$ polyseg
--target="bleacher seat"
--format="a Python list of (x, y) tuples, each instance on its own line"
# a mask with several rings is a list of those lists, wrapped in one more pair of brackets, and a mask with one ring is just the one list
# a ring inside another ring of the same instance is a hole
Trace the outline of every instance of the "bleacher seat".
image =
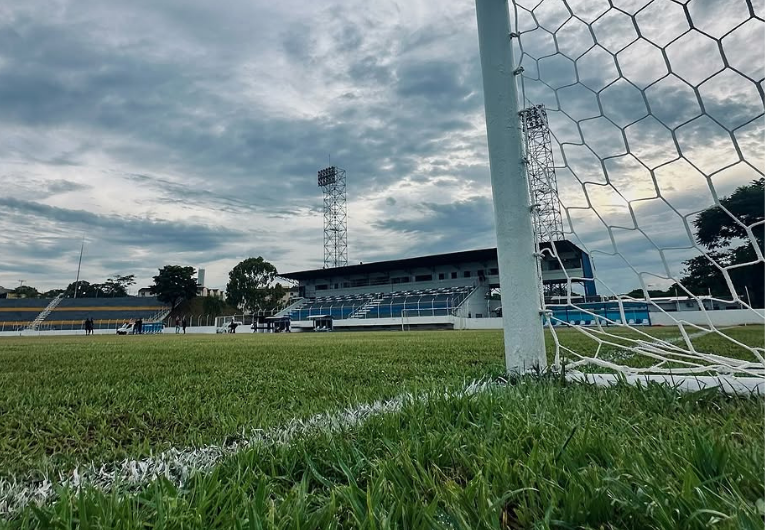
[(124, 297), (122, 298), (90, 298), (64, 299), (48, 316), (43, 325), (51, 327), (58, 327), (75, 326), (81, 323), (87, 318), (92, 318), (97, 327), (107, 323), (115, 323), (124, 322), (136, 319), (150, 319), (168, 308), (164, 303), (160, 302), (154, 297)]
[[(75, 327), (82, 324), (86, 318), (92, 318), (98, 328), (103, 321), (120, 322), (138, 318), (148, 319), (153, 317), (168, 307), (153, 297), (125, 297), (123, 298), (95, 298), (63, 299), (41, 324), (40, 329), (52, 328)], [(51, 303), (52, 299), (1, 299), (0, 304), (0, 329), (22, 327), (35, 320), (40, 313)]]
[(445, 287), (422, 289), (409, 289), (398, 291), (329, 296), (323, 296), (308, 300), (290, 312), (290, 319), (305, 321), (311, 316), (330, 315), (336, 320), (351, 318), (399, 318), (403, 315), (444, 316), (449, 314), (474, 288), (465, 286), (457, 288)]
[(36, 318), (45, 308), (49, 304), (51, 300), (47, 299), (0, 299), (0, 330), (14, 330), (25, 326)]

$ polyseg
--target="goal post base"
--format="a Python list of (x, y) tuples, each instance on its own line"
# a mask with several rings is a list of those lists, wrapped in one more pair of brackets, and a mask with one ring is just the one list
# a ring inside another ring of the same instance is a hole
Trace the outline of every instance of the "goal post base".
[(656, 383), (663, 384), (684, 392), (693, 392), (717, 387), (722, 392), (728, 394), (765, 396), (765, 378), (751, 377), (737, 377), (725, 375), (713, 376), (676, 375), (618, 374), (594, 374), (578, 372), (570, 372), (566, 374), (566, 381), (585, 383), (608, 387), (623, 383), (634, 385), (646, 385), (650, 383)]

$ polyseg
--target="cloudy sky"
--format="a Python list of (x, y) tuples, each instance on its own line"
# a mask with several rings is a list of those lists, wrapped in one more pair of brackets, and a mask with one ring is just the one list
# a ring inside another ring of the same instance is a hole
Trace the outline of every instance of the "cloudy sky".
[[(134, 272), (143, 287), (162, 265), (174, 263), (206, 268), (208, 286), (224, 287), (230, 268), (245, 257), (261, 255), (283, 272), (322, 266), (322, 201), (315, 174), (329, 160), (348, 171), (349, 261), (357, 262), (487, 247), (495, 244), (474, 4), (471, 0), (343, 1), (180, 0), (109, 2), (90, 0), (31, 0), (0, 3), (0, 286), (13, 287), (22, 279), (39, 288), (57, 288), (74, 280), (81, 239), (86, 241), (82, 278), (92, 281)], [(557, 165), (570, 165), (557, 171), (562, 200), (578, 237), (592, 250), (603, 281), (617, 290), (635, 288), (640, 283), (631, 269), (662, 273), (664, 261), (678, 271), (680, 261), (694, 254), (685, 226), (694, 213), (713, 203), (713, 190), (722, 196), (763, 171), (762, 136), (763, 22), (747, 11), (745, 0), (692, 1), (687, 9), (699, 28), (691, 30), (679, 5), (669, 0), (613, 2), (622, 10), (599, 11), (597, 0), (568, 0), (572, 19), (561, 0), (519, 2), (518, 23), (522, 31), (524, 86), (528, 100), (549, 105)], [(710, 37), (722, 39), (726, 63)], [(753, 15), (763, 18), (762, 0)], [(698, 117), (700, 99), (708, 115)], [(646, 38), (666, 47), (665, 55)]]

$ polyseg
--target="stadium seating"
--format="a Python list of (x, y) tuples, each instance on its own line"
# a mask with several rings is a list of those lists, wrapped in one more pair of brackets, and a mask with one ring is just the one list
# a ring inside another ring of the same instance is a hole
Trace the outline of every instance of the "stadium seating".
[(43, 324), (45, 328), (53, 329), (80, 325), (87, 318), (92, 318), (97, 328), (102, 327), (111, 327), (131, 320), (140, 319), (148, 320), (156, 317), (160, 313), (170, 308), (153, 297), (126, 297), (124, 298), (94, 298), (64, 299), (47, 318)]
[(43, 311), (50, 301), (41, 299), (0, 299), (0, 331), (14, 330), (25, 327), (27, 324), (35, 319), (41, 311)]
[(412, 316), (445, 316), (451, 314), (474, 288), (467, 286), (398, 291), (385, 293), (368, 293), (362, 294), (318, 297), (308, 301), (290, 312), (291, 320), (306, 320), (311, 316), (331, 315), (334, 320), (348, 319), (399, 318), (403, 315)]
[[(93, 298), (63, 299), (37, 329), (68, 329), (81, 327), (86, 318), (93, 318), (96, 328), (114, 327), (127, 321), (140, 318), (146, 320), (152, 319), (169, 307), (152, 297), (127, 297), (123, 298)], [(23, 328), (35, 319), (50, 303), (51, 299), (1, 299), (0, 304), (0, 331), (14, 330)]]

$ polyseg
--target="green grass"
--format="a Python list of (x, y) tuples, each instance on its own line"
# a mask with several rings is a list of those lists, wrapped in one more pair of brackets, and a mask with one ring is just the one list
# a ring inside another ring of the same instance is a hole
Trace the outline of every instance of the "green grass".
[[(662, 528), (742, 528), (760, 521), (754, 504), (763, 497), (763, 401), (755, 398), (729, 398), (708, 392), (681, 397), (669, 390), (623, 388), (606, 390), (541, 381), (501, 389), (473, 398), (443, 399), (443, 389), (461, 388), (466, 382), (503, 373), (502, 332), (453, 332), (208, 335), (121, 337), (111, 336), (2, 339), (0, 347), (0, 476), (33, 479), (90, 462), (107, 464), (168, 449), (231, 442), (257, 428), (280, 427), (291, 420), (409, 392), (433, 391), (428, 403), (411, 403), (403, 412), (375, 419), (343, 435), (307, 437), (285, 447), (259, 447), (233, 457), (209, 474), (198, 475), (183, 491), (163, 480), (127, 497), (114, 491), (61, 492), (62, 498), (51, 506), (27, 510), (10, 523), (14, 527), (235, 527), (237, 522), (244, 528), (404, 527), (507, 528), (547, 527)], [(717, 336), (695, 338), (693, 344), (727, 356), (749, 354)], [(727, 333), (748, 345), (763, 347), (763, 327), (729, 329)], [(588, 338), (570, 330), (557, 330), (562, 343), (580, 351), (593, 347)], [(677, 329), (650, 329), (652, 336), (678, 337)]]
[[(28, 473), (37, 477), (52, 471), (67, 471), (80, 462), (106, 462), (144, 455), (171, 447), (221, 443), (251, 429), (280, 425), (289, 420), (397, 394), (434, 383), (452, 387), (477, 378), (499, 374), (503, 371), (502, 332), (461, 332), (359, 333), (222, 336), (195, 335), (17, 338), (0, 340), (0, 389), (0, 477)], [(594, 350), (595, 343), (578, 332), (557, 329), (561, 343), (578, 351)], [(715, 336), (694, 338), (694, 343), (726, 355), (740, 354), (740, 348)], [(748, 344), (762, 346), (762, 327), (730, 329), (727, 333)], [(651, 328), (650, 333), (661, 338), (678, 337), (676, 328)], [(637, 338), (633, 331), (617, 328), (614, 333)], [(548, 355), (552, 361), (553, 341), (548, 338)]]
[(230, 458), (212, 472), (195, 476), (183, 490), (161, 479), (139, 493), (122, 496), (113, 491), (66, 492), (54, 505), (27, 511), (9, 525), (13, 528), (53, 527), (112, 528), (594, 528), (733, 529), (762, 528), (762, 514), (757, 511), (763, 494), (762, 402), (755, 398), (726, 398), (709, 392), (681, 395), (662, 387), (601, 389), (579, 385), (563, 386), (554, 382), (532, 381), (467, 397), (447, 398), (433, 391), (426, 402), (413, 400), (399, 413), (376, 417), (361, 426), (338, 434), (308, 436), (286, 446), (257, 447)]
[(169, 447), (221, 443), (250, 429), (281, 425), (289, 420), (397, 394), (405, 390), (435, 383), (453, 385), (503, 371), (501, 333), (427, 333), (279, 334), (161, 336), (25, 338), (0, 340), (0, 469), (0, 476), (67, 470), (79, 462), (106, 462), (149, 454)]

